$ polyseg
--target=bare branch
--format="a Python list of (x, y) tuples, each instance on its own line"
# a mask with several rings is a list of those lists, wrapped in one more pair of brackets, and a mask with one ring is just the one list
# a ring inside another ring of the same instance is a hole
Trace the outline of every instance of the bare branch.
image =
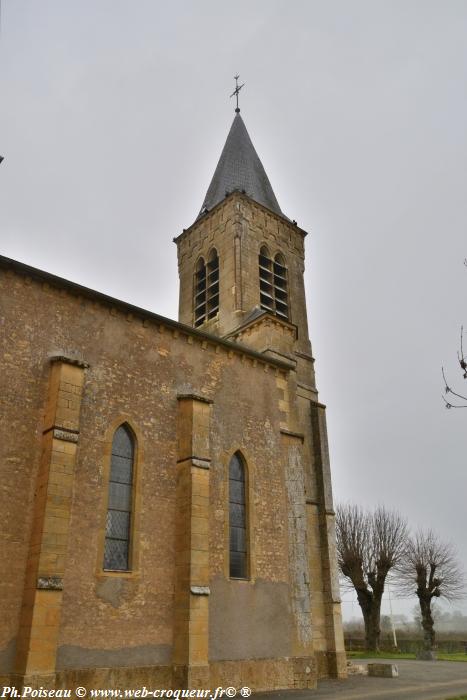
[[(467, 362), (464, 354), (463, 347), (463, 326), (461, 326), (460, 337), (460, 353), (458, 350), (457, 354), (458, 360), (463, 373), (462, 375), (464, 379), (467, 379)], [(442, 374), (445, 386), (445, 394), (451, 394), (464, 401), (467, 401), (467, 397), (460, 394), (452, 390), (452, 388), (448, 385), (443, 367), (442, 369)], [(467, 407), (467, 405), (462, 404), (462, 405), (453, 404), (447, 400), (443, 397), (445, 404), (447, 409), (456, 408), (462, 408)], [(467, 259), (463, 261), (465, 265)]]
[(403, 558), (398, 567), (400, 592), (409, 595), (425, 595), (429, 597), (441, 597), (450, 600), (464, 597), (466, 589), (466, 583), (464, 575), (459, 565), (458, 559), (452, 544), (441, 541), (432, 530), (418, 530), (414, 536), (408, 539)]
[(467, 370), (467, 365), (465, 361), (463, 350), (463, 326), (461, 326), (460, 341), (460, 345), (461, 351), (459, 361), (461, 367), (464, 371), (464, 373), (463, 377), (467, 379), (467, 375), (466, 368)]
[(467, 408), (467, 404), (462, 405), (458, 405), (452, 404), (446, 400), (444, 396), (442, 396), (442, 400), (445, 402), (446, 406), (447, 409), (456, 408)]
[[(442, 367), (442, 374), (445, 385), (445, 393), (448, 394), (450, 393), (459, 398), (463, 400), (467, 401), (467, 397), (466, 397), (455, 392), (450, 388), (447, 382), (444, 370), (444, 367)], [(452, 404), (448, 401), (447, 401), (445, 397), (442, 397), (445, 402), (447, 409), (454, 408), (458, 408), (467, 407), (467, 405), (458, 405)]]

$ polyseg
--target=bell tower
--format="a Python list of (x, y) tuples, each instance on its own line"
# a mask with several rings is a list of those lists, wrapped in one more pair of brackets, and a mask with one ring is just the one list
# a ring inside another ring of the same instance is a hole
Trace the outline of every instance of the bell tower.
[(238, 108), (197, 220), (177, 238), (180, 284), (179, 321), (207, 332), (248, 345), (259, 351), (287, 357), (298, 363), (300, 374), (306, 373), (308, 381), (314, 387), (314, 376), (308, 331), (304, 282), (304, 239), (307, 233), (283, 214), (264, 168), (257, 154)]
[[(304, 239), (307, 233), (283, 213), (237, 107), (232, 125), (197, 219), (192, 225), (176, 238), (180, 283), (179, 320), (202, 331), (251, 348), (280, 360), (288, 369), (285, 379), (277, 379), (281, 417), (280, 430), (283, 443), (284, 477), (287, 488), (297, 490), (290, 499), (289, 530), (291, 550), (306, 542), (304, 569), (307, 573), (296, 578), (295, 594), (306, 625), (312, 620), (313, 634), (312, 648), (319, 664), (331, 674), (341, 676), (346, 674), (335, 544), (335, 530), (325, 413), (325, 406), (319, 402), (315, 382), (314, 363), (308, 331), (304, 279)], [(301, 585), (310, 589), (310, 603), (302, 597)]]

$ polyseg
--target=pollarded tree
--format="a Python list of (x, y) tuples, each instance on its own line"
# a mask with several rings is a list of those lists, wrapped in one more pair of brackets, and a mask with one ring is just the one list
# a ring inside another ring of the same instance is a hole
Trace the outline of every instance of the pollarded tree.
[(381, 604), (387, 577), (391, 570), (398, 565), (405, 550), (407, 531), (406, 521), (399, 513), (387, 510), (381, 506), (372, 511), (365, 511), (357, 505), (338, 505), (336, 512), (336, 531), (338, 563), (342, 575), (349, 586), (355, 589), (358, 601), (361, 608), (365, 627), (365, 645), (368, 650), (379, 650)]
[(398, 585), (400, 592), (411, 596), (416, 594), (419, 600), (421, 619), (424, 636), (424, 649), (429, 652), (433, 650), (435, 642), (435, 633), (432, 604), (434, 599), (442, 597), (451, 600), (463, 597), (465, 586), (464, 577), (458, 562), (456, 554), (452, 545), (441, 541), (431, 530), (420, 530), (412, 537), (408, 538), (403, 558), (398, 566)]

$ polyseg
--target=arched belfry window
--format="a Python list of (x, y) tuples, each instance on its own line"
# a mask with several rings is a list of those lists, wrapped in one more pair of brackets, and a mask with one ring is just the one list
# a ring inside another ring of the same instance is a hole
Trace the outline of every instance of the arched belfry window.
[(287, 271), (284, 259), (282, 255), (278, 254), (275, 257), (273, 266), (274, 274), (274, 287), (275, 309), (276, 314), (286, 319), (289, 319), (287, 280)]
[(206, 300), (207, 296), (206, 291), (206, 265), (204, 259), (200, 258), (197, 262), (195, 276), (195, 284), (194, 315), (195, 328), (200, 325), (206, 320)]
[(216, 249), (212, 249), (209, 256), (207, 268), (207, 318), (210, 319), (217, 315), (219, 308), (219, 258)]
[(246, 507), (246, 489), (245, 466), (242, 458), (239, 453), (235, 453), (230, 460), (229, 469), (229, 528), (230, 550), (229, 565), (231, 578), (248, 578), (248, 573), (247, 520)]
[(127, 425), (121, 425), (114, 433), (112, 445), (106, 524), (106, 531), (103, 568), (107, 570), (126, 571), (130, 569), (130, 540), (133, 496), (134, 448), (134, 439)]
[(219, 310), (219, 258), (216, 249), (212, 249), (209, 255), (207, 265), (202, 257), (199, 259), (196, 267), (195, 276), (194, 322), (196, 327), (200, 326), (207, 320), (214, 318), (217, 314)]
[(260, 251), (259, 258), (260, 301), (261, 309), (268, 311), (282, 318), (289, 319), (287, 280), (287, 270), (283, 256), (278, 254), (272, 259), (267, 248), (263, 246)]

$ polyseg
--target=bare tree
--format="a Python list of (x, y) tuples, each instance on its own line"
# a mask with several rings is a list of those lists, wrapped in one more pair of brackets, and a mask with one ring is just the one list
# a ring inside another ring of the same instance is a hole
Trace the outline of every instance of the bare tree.
[(381, 506), (372, 511), (365, 511), (357, 505), (338, 505), (336, 512), (337, 557), (340, 571), (350, 587), (355, 589), (365, 625), (365, 648), (371, 651), (378, 651), (381, 632), (380, 626), (381, 606), (386, 580), (389, 573), (399, 562), (404, 551), (407, 532), (407, 525), (405, 520), (399, 513), (387, 510)]
[(364, 510), (357, 505), (338, 505), (336, 512), (336, 528), (338, 563), (342, 575), (350, 587), (355, 589), (364, 620), (365, 628), (365, 645), (368, 650), (378, 650), (380, 638), (380, 623), (381, 603), (388, 574), (398, 564), (405, 549), (407, 530), (406, 521), (399, 513), (387, 510), (381, 506), (370, 512)]
[(419, 530), (414, 536), (407, 539), (404, 555), (398, 566), (398, 585), (400, 592), (411, 596), (416, 594), (419, 600), (421, 619), (424, 636), (424, 645), (425, 651), (432, 651), (435, 643), (435, 633), (432, 604), (434, 598), (442, 597), (449, 600), (463, 597), (465, 585), (464, 577), (459, 565), (455, 551), (452, 545), (441, 541), (431, 530)]
[[(445, 386), (445, 395), (451, 398), (449, 395), (456, 397), (453, 403), (444, 396), (443, 397), (447, 409), (467, 407), (467, 403), (458, 403), (459, 400), (467, 402), (467, 397), (453, 390), (448, 384), (443, 366), (442, 370), (442, 374)], [(467, 360), (464, 355), (463, 346), (463, 327), (461, 327), (460, 340), (460, 349), (457, 354), (460, 367), (461, 367), (463, 379), (467, 379)]]

